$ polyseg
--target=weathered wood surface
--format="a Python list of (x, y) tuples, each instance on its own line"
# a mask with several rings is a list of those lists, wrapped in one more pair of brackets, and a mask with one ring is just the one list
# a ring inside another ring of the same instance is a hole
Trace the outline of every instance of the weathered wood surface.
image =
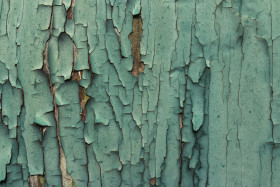
[(72, 186), (83, 187), (148, 186), (215, 187), (230, 186), (244, 187), (269, 186), (278, 187), (280, 183), (280, 114), (280, 0), (75, 0), (0, 0), (0, 166), (0, 186), (14, 187), (29, 186)]

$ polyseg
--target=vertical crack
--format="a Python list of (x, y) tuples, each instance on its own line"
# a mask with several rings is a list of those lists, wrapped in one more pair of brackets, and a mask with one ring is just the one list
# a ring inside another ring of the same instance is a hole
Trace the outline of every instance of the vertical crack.
[(72, 21), (74, 18), (73, 11), (74, 3), (75, 5), (75, 0), (71, 0), (71, 4), (68, 10), (67, 11), (67, 19), (71, 19)]
[(135, 76), (139, 76), (139, 72), (144, 72), (144, 64), (142, 61), (141, 63), (140, 45), (142, 34), (143, 30), (142, 29), (143, 22), (142, 24), (141, 12), (140, 14), (133, 16), (133, 28), (132, 32), (129, 36), (130, 41), (131, 39), (131, 47), (133, 58), (133, 64), (132, 75)]
[[(82, 108), (82, 112), (80, 113), (81, 115), (81, 119), (84, 123), (85, 122), (86, 116), (87, 113), (86, 108), (85, 106), (87, 101), (88, 101), (89, 97), (86, 93), (86, 88), (85, 88), (81, 86), (79, 86), (79, 93), (80, 107)], [(82, 71), (74, 71), (72, 74), (71, 78), (72, 80), (76, 80), (78, 83), (82, 78)], [(75, 57), (75, 52), (74, 55)]]
[[(183, 107), (182, 113), (179, 114), (179, 118), (180, 134), (180, 159), (179, 157), (180, 161), (180, 175), (179, 182), (179, 186), (181, 186), (182, 176), (182, 170), (183, 162), (182, 158), (183, 152), (183, 147), (182, 136), (183, 120), (184, 109)], [(185, 91), (186, 93), (186, 90)]]

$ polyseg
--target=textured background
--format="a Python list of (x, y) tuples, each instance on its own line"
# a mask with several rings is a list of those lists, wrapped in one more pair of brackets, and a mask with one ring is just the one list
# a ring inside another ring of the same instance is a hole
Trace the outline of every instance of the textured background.
[(229, 187), (278, 187), (280, 183), (280, 73), (280, 0), (75, 0), (0, 0), (0, 166), (0, 186), (14, 187), (29, 186), (63, 186), (92, 187), (143, 186), (190, 187), (194, 186)]

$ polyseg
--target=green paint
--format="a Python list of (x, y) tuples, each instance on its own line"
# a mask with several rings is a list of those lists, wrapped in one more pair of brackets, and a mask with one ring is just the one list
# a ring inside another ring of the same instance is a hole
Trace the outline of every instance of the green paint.
[[(279, 28), (280, 4), (279, 0), (264, 1), (220, 0), (105, 0), (0, 0), (0, 186), (29, 186), (28, 176), (39, 176), (39, 181), (42, 186), (151, 186), (179, 186), (183, 187), (202, 186), (279, 186), (280, 142), (279, 92), (280, 50)], [(61, 166), (66, 161), (65, 169)]]

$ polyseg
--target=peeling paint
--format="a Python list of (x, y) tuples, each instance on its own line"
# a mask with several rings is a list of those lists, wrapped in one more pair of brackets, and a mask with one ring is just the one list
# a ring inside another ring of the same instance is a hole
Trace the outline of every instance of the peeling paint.
[(279, 74), (279, 51), (280, 46), (279, 31), (280, 2), (276, 0), (265, 1), (261, 0), (250, 1), (234, 0), (165, 0), (37, 0), (0, 0), (0, 186), (95, 186), (179, 186), (183, 187), (202, 186), (279, 186), (280, 142), (279, 129), (280, 125)]

